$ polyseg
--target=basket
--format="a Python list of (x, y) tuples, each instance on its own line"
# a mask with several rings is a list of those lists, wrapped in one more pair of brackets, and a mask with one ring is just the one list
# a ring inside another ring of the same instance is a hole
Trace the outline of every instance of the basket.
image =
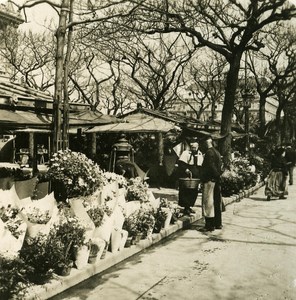
[(184, 188), (193, 189), (197, 189), (199, 185), (200, 181), (200, 179), (194, 178), (180, 178), (179, 181), (179, 187)]

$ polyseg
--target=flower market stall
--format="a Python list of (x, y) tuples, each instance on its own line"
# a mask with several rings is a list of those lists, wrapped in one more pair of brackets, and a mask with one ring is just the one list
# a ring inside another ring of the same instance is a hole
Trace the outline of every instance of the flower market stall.
[(7, 280), (7, 284), (0, 287), (0, 298), (10, 299), (13, 295), (25, 293), (31, 284), (44, 284), (56, 275), (63, 276), (70, 274), (73, 268), (82, 269), (89, 264), (99, 264), (107, 252), (116, 253), (124, 248), (137, 243), (142, 239), (150, 239), (153, 233), (157, 232), (166, 227), (180, 216), (180, 208), (163, 199), (156, 199), (149, 190), (147, 183), (139, 178), (126, 179), (122, 176), (111, 172), (104, 172), (93, 162), (83, 154), (66, 150), (55, 153), (50, 162), (48, 175), (58, 189), (40, 199), (33, 199), (29, 197), (20, 199), (14, 185), (8, 190), (0, 190), (0, 281)]

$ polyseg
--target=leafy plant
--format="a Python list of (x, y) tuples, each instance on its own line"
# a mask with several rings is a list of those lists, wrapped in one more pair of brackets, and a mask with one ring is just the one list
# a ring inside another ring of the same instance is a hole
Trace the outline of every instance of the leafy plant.
[(225, 170), (221, 176), (221, 194), (226, 197), (230, 196), (234, 194), (238, 194), (240, 190), (242, 190), (244, 186), (243, 178), (233, 170)]
[(91, 160), (86, 157), (83, 153), (73, 152), (68, 149), (63, 151), (62, 150), (54, 154), (50, 162), (49, 166), (48, 175), (51, 180), (55, 182), (54, 186), (57, 191), (59, 187), (65, 190), (61, 191), (66, 194), (65, 197), (74, 197), (92, 194), (102, 185), (105, 179), (103, 177), (103, 172), (98, 165)]
[(24, 242), (23, 246), (20, 251), (20, 257), (26, 264), (29, 267), (26, 276), (30, 282), (37, 284), (43, 284), (49, 280), (53, 275), (53, 267), (56, 262), (56, 258), (53, 254), (52, 244), (52, 240), (49, 236), (48, 238), (42, 235), (38, 235), (37, 237), (31, 238), (27, 241)]
[(24, 260), (19, 258), (14, 258), (0, 257), (0, 299), (12, 299), (16, 297), (19, 299), (24, 298), (27, 292), (27, 288), (31, 285), (28, 280), (27, 273), (32, 272), (32, 268), (26, 264)]
[(88, 205), (85, 204), (87, 213), (88, 214), (90, 218), (93, 222), (96, 228), (102, 225), (103, 223), (103, 219), (105, 212), (104, 207), (100, 206)]
[(137, 178), (132, 178), (128, 180), (127, 192), (126, 199), (128, 201), (136, 201), (147, 202), (149, 201), (148, 192), (148, 187), (149, 187), (147, 183), (143, 181), (140, 177), (135, 177)]
[(19, 238), (20, 235), (24, 234), (24, 230), (20, 230), (20, 226), (23, 222), (23, 221), (19, 214), (19, 209), (11, 207), (9, 204), (7, 207), (4, 207), (4, 206), (0, 208), (0, 218), (4, 223), (4, 224), (6, 227), (11, 233), (15, 238)]
[(167, 216), (167, 212), (163, 211), (160, 206), (159, 208), (155, 210), (154, 216), (155, 222), (153, 230), (154, 233), (159, 233), (160, 231), (163, 227)]
[(137, 213), (137, 231), (142, 234), (142, 235), (144, 238), (148, 236), (149, 230), (150, 232), (153, 228), (155, 223), (154, 213), (153, 209), (149, 209), (141, 208)]

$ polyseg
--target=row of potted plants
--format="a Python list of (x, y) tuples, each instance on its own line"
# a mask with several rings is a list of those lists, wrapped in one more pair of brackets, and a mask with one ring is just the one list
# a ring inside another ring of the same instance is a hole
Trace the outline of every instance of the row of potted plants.
[[(49, 177), (53, 176), (60, 172), (59, 177), (55, 176), (56, 181), (63, 185), (63, 190), (66, 194), (66, 198), (62, 197), (57, 202), (53, 193), (39, 200), (25, 199), (20, 200), (13, 189), (6, 191), (9, 201), (0, 201), (0, 240), (1, 246), (6, 243), (8, 247), (1, 247), (0, 266), (0, 298), (9, 299), (15, 296), (20, 297), (26, 292), (31, 284), (42, 284), (48, 281), (56, 275), (67, 275), (73, 267), (82, 268), (88, 263), (96, 263), (106, 255), (107, 250), (114, 252), (121, 250), (132, 240), (134, 244), (138, 238), (149, 238), (153, 232), (157, 232), (181, 216), (179, 207), (171, 205), (166, 199), (155, 199), (148, 189), (146, 183), (139, 179), (128, 180), (114, 173), (100, 171), (99, 167), (82, 155), (67, 151), (55, 155), (49, 169)], [(86, 168), (79, 173), (77, 168)], [(72, 164), (72, 160), (78, 160), (77, 164)], [(12, 245), (16, 245), (11, 251)], [(77, 186), (72, 189), (73, 185)]]

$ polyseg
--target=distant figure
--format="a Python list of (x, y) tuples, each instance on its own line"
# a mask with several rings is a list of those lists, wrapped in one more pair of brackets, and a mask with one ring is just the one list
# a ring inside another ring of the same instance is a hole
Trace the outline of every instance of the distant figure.
[(198, 193), (199, 185), (194, 186), (189, 188), (181, 184), (186, 182), (182, 181), (182, 178), (190, 177), (195, 179), (200, 178), (200, 173), (201, 167), (203, 160), (203, 156), (201, 152), (198, 148), (199, 146), (198, 142), (194, 141), (190, 143), (190, 150), (184, 150), (180, 157), (178, 162), (179, 176), (179, 205), (184, 208), (184, 215), (189, 215), (196, 212), (190, 207), (194, 206)]
[(286, 153), (284, 148), (280, 147), (275, 152), (271, 160), (271, 170), (267, 178), (267, 180), (265, 188), (265, 194), (267, 197), (267, 201), (270, 201), (272, 197), (278, 197), (281, 199), (286, 199), (285, 195), (287, 194), (287, 190), (286, 181), (288, 173), (288, 169), (287, 162), (285, 157)]
[(285, 157), (287, 164), (289, 179), (289, 184), (292, 185), (293, 185), (293, 173), (296, 161), (296, 152), (294, 148), (293, 150), (291, 143), (287, 143), (286, 146), (286, 152)]
[(208, 136), (205, 142), (205, 146), (206, 150), (202, 166), (201, 179), (203, 185), (202, 198), (202, 202), (203, 214), (205, 218), (205, 224), (204, 231), (213, 231), (216, 229), (222, 229), (222, 200), (220, 182), (220, 177), (222, 173), (222, 161), (220, 153), (213, 147), (212, 137)]

